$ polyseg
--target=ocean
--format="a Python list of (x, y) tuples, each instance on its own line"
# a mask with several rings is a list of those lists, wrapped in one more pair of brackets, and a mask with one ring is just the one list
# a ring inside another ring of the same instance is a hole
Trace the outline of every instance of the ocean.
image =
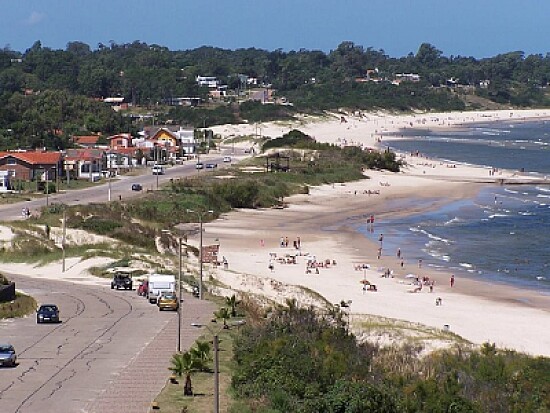
[[(475, 198), (449, 203), (435, 210), (387, 220), (377, 220), (375, 233), (368, 232), (366, 222), (359, 225), (357, 229), (367, 237), (377, 240), (380, 233), (384, 234), (384, 254), (395, 255), (399, 247), (408, 265), (422, 260), (423, 265), (441, 269), (448, 269), (453, 272), (493, 282), (500, 282), (536, 290), (550, 295), (550, 185), (516, 185), (512, 186), (493, 186), (483, 189)], [(460, 131), (433, 132), (416, 130), (404, 132), (404, 139), (394, 140), (389, 137), (384, 138), (385, 144), (399, 152), (420, 152), (427, 156), (461, 163), (483, 165), (520, 171), (532, 175), (550, 177), (550, 122), (540, 122), (475, 124)], [(429, 206), (433, 200), (416, 200)]]

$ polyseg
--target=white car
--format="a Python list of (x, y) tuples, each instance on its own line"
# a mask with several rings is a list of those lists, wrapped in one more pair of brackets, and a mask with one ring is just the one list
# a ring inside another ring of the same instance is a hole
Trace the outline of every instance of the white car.
[(154, 165), (152, 168), (152, 174), (155, 175), (164, 175), (165, 171), (164, 167), (160, 165)]
[(223, 158), (223, 162), (228, 163), (230, 163), (232, 160), (230, 156), (226, 156)]

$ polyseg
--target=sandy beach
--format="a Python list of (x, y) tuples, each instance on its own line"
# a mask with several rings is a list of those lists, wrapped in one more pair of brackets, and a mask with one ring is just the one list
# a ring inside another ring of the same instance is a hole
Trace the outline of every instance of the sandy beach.
[[(451, 272), (425, 267), (419, 268), (418, 263), (408, 261), (405, 250), (399, 259), (396, 253), (386, 251), (378, 258), (379, 243), (370, 241), (353, 229), (354, 224), (365, 221), (373, 214), (376, 218), (410, 213), (419, 208), (426, 208), (426, 201), (415, 204), (414, 199), (427, 198), (434, 207), (454, 200), (472, 197), (485, 186), (500, 180), (529, 179), (514, 171), (500, 171), (490, 177), (486, 168), (447, 163), (437, 160), (401, 154), (408, 165), (396, 174), (367, 170), (368, 179), (353, 183), (330, 185), (312, 189), (309, 195), (298, 195), (284, 200), (290, 205), (284, 209), (234, 211), (206, 226), (205, 243), (218, 238), (221, 246), (220, 253), (228, 261), (228, 269), (219, 268), (212, 270), (212, 276), (234, 290), (263, 295), (282, 303), (292, 290), (281, 286), (301, 286), (319, 293), (331, 304), (351, 300), (351, 317), (359, 318), (364, 314), (371, 314), (418, 323), (454, 332), (478, 345), (489, 340), (500, 346), (538, 355), (550, 356), (550, 332), (543, 328), (550, 320), (550, 297), (538, 292), (456, 276), (452, 289), (450, 283)], [(371, 147), (383, 145), (385, 134), (395, 133), (404, 128), (458, 128), (467, 123), (504, 120), (514, 122), (550, 118), (550, 111), (527, 110), (523, 111), (508, 111), (395, 116), (386, 114), (347, 114), (344, 123), (339, 116), (329, 119), (298, 122), (294, 124), (272, 123), (259, 126), (262, 136), (277, 137), (292, 129), (298, 129), (323, 142)], [(225, 137), (255, 135), (258, 125), (225, 125), (215, 128), (215, 132)], [(419, 291), (407, 274), (427, 277), (435, 283), (431, 292), (428, 283)], [(331, 264), (308, 272), (307, 263), (313, 259)], [(375, 284), (377, 291), (363, 291), (362, 279)], [(388, 268), (393, 272), (393, 277), (381, 277)], [(288, 246), (281, 247), (281, 237), (284, 242), (288, 236)], [(396, 200), (403, 200), (399, 208), (393, 206)], [(300, 249), (293, 246), (299, 237)], [(376, 233), (376, 219), (372, 230)], [(442, 305), (435, 305), (438, 297)]]
[[(407, 164), (400, 173), (365, 171), (367, 179), (351, 183), (327, 185), (310, 189), (310, 194), (284, 198), (289, 207), (281, 209), (233, 211), (205, 225), (204, 243), (220, 242), (220, 258), (226, 258), (228, 267), (206, 268), (206, 277), (213, 277), (226, 287), (214, 287), (222, 295), (243, 292), (284, 304), (286, 298), (295, 298), (303, 305), (318, 304), (320, 298), (312, 299), (315, 294), (303, 294), (304, 289), (317, 293), (329, 303), (350, 301), (351, 323), (369, 314), (418, 323), (453, 332), (476, 344), (490, 341), (500, 346), (538, 355), (550, 356), (550, 331), (544, 327), (550, 322), (550, 296), (533, 291), (456, 276), (454, 287), (450, 286), (451, 272), (425, 267), (419, 268), (418, 263), (407, 260), (407, 252), (386, 251), (378, 258), (379, 242), (368, 240), (353, 227), (375, 216), (372, 231), (377, 234), (376, 219), (405, 214), (457, 200), (470, 198), (487, 185), (499, 183), (503, 179), (509, 181), (530, 179), (514, 171), (502, 171), (490, 176), (487, 168), (448, 163), (409, 154), (399, 154)], [(222, 125), (212, 129), (224, 138), (262, 135), (274, 138), (296, 128), (323, 142), (366, 147), (383, 147), (385, 135), (407, 128), (458, 128), (467, 123), (506, 120), (512, 122), (550, 118), (550, 111), (525, 110), (521, 111), (473, 112), (438, 114), (395, 115), (384, 113), (340, 114), (323, 118), (305, 117), (295, 122), (276, 122), (257, 125)], [(74, 258), (68, 259), (68, 271), (62, 275), (59, 262), (40, 267), (23, 264), (2, 264), (3, 271), (40, 277), (57, 278), (72, 282), (89, 282), (107, 285), (109, 281), (86, 274), (91, 265), (106, 265), (111, 259), (100, 257), (84, 261)], [(436, 281), (432, 292), (427, 284), (418, 292), (408, 273)], [(363, 290), (363, 279), (374, 285), (377, 291)], [(2, 242), (8, 242), (12, 234), (6, 230), (1, 235)], [(326, 266), (307, 268), (313, 260)], [(387, 269), (393, 272), (393, 277), (381, 277)], [(241, 147), (251, 146), (250, 142), (238, 142)], [(281, 246), (281, 238), (288, 241), (288, 245)], [(414, 202), (420, 198), (430, 202)], [(198, 238), (188, 242), (198, 244)]]

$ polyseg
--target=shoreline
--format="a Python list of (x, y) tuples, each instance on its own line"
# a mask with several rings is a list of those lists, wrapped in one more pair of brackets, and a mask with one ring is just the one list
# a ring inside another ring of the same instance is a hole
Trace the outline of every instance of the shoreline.
[[(404, 275), (420, 271), (414, 263), (407, 263), (402, 269), (396, 257), (389, 255), (377, 259), (377, 243), (368, 239), (353, 228), (352, 220), (369, 214), (393, 216), (415, 212), (414, 199), (432, 199), (441, 204), (474, 197), (481, 189), (497, 184), (502, 178), (513, 182), (517, 177), (515, 171), (501, 170), (494, 179), (487, 179), (487, 167), (461, 164), (400, 154), (408, 165), (401, 174), (366, 171), (373, 179), (339, 185), (317, 188), (308, 196), (301, 195), (288, 198), (289, 208), (283, 210), (237, 211), (224, 215), (222, 219), (206, 225), (208, 236), (220, 239), (220, 254), (227, 258), (230, 270), (215, 269), (215, 277), (231, 287), (256, 294), (271, 294), (270, 298), (281, 301), (280, 294), (247, 284), (243, 279), (249, 275), (290, 285), (301, 285), (320, 294), (333, 303), (352, 299), (350, 310), (353, 315), (370, 314), (418, 323), (441, 329), (446, 328), (477, 344), (489, 341), (503, 347), (538, 355), (550, 356), (550, 334), (539, 327), (550, 320), (550, 297), (530, 289), (457, 275), (453, 289), (449, 285), (451, 270), (423, 267), (420, 274), (436, 281), (434, 292), (430, 293), (426, 287), (419, 293), (409, 293), (412, 289)], [(408, 121), (402, 117), (389, 117), (370, 124), (361, 119), (346, 125), (331, 121), (301, 125), (295, 127), (324, 142), (359, 145), (363, 147), (375, 147), (384, 136)], [(337, 265), (327, 269), (321, 269), (320, 274), (305, 274), (305, 259), (297, 258), (298, 265), (275, 264), (273, 273), (268, 269), (269, 253), (293, 253), (292, 249), (278, 248), (279, 238), (288, 235), (291, 240), (299, 235), (302, 239), (303, 251), (322, 259), (336, 259)], [(377, 292), (363, 292), (360, 283), (363, 276), (379, 287)], [(455, 114), (447, 114), (444, 128), (452, 128), (461, 119)], [(531, 116), (520, 117), (538, 120), (550, 116), (550, 111), (537, 112), (527, 111)], [(402, 199), (408, 206), (406, 211), (389, 207), (394, 199)], [(482, 123), (492, 120), (510, 120), (509, 110), (489, 119), (481, 118)], [(378, 269), (391, 268), (396, 278), (381, 278)], [(366, 272), (354, 270), (354, 265), (362, 262), (372, 264)], [(363, 190), (380, 190), (380, 195), (364, 195)], [(468, 112), (467, 116), (478, 122), (482, 115)], [(430, 117), (431, 122), (440, 121), (428, 114), (416, 117)], [(240, 135), (246, 135), (248, 125), (243, 125)], [(436, 306), (434, 300), (439, 297), (444, 305)], [(417, 126), (422, 129), (427, 122), (419, 121)]]
[[(204, 226), (204, 244), (220, 243), (220, 258), (227, 258), (228, 267), (206, 268), (206, 281), (210, 275), (228, 288), (213, 286), (224, 295), (231, 295), (233, 291), (253, 294), (283, 304), (287, 298), (295, 298), (303, 305), (313, 304), (301, 286), (326, 298), (330, 304), (351, 299), (350, 313), (357, 318), (369, 314), (421, 324), (438, 329), (447, 329), (476, 344), (491, 341), (499, 346), (537, 355), (550, 356), (550, 331), (542, 328), (550, 319), (550, 297), (532, 291), (458, 276), (452, 289), (449, 285), (450, 271), (422, 268), (422, 274), (437, 282), (433, 293), (426, 288), (414, 294), (414, 288), (404, 276), (419, 271), (414, 262), (401, 267), (398, 259), (392, 255), (377, 257), (378, 244), (354, 230), (353, 221), (373, 215), (377, 218), (426, 211), (426, 204), (435, 206), (472, 197), (484, 188), (497, 184), (504, 179), (511, 182), (530, 179), (502, 169), (493, 179), (487, 177), (487, 168), (401, 154), (407, 164), (400, 173), (367, 170), (368, 179), (348, 183), (312, 187), (309, 194), (295, 195), (285, 199), (289, 206), (285, 209), (235, 210)], [(324, 142), (344, 145), (377, 146), (380, 133), (395, 130), (417, 116), (420, 123), (429, 116), (428, 123), (442, 122), (433, 114), (397, 116), (371, 114), (342, 123), (338, 119), (317, 121), (304, 124), (267, 124), (263, 127), (276, 135), (296, 127)], [(59, 274), (59, 263), (37, 268), (33, 265), (4, 264), (2, 269), (36, 277), (51, 277), (73, 282), (107, 283), (84, 273), (87, 264), (74, 259), (66, 273)], [(226, 131), (226, 136), (246, 136), (255, 125), (224, 125), (216, 128)], [(330, 266), (306, 274), (306, 262), (314, 255), (318, 262), (330, 260)], [(459, 114), (445, 114), (445, 127), (452, 127), (460, 118)], [(377, 286), (377, 292), (361, 290), (363, 278)], [(278, 261), (287, 255), (296, 255), (296, 264), (284, 264)], [(386, 267), (394, 271), (394, 278), (380, 277)], [(549, 111), (535, 112), (533, 120), (550, 115)], [(289, 237), (289, 247), (280, 247), (280, 237)], [(371, 265), (368, 270), (354, 269), (363, 262)], [(509, 111), (502, 111), (495, 119), (509, 117)], [(301, 246), (298, 250), (291, 245), (300, 237)], [(198, 235), (188, 240), (195, 245), (199, 244)], [(467, 113), (467, 117), (480, 117), (480, 113)], [(442, 306), (435, 306), (436, 298), (442, 298)], [(109, 262), (109, 259), (98, 258), (98, 262)], [(268, 266), (273, 259), (273, 272)], [(276, 254), (277, 258), (270, 258), (270, 253)], [(237, 144), (245, 148), (246, 142)], [(407, 204), (404, 209), (399, 202)]]

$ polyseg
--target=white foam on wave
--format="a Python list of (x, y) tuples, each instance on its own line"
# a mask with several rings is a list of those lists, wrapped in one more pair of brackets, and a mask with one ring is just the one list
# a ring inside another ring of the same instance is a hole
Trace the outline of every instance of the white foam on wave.
[(459, 263), (459, 267), (460, 266), (464, 268), (469, 268), (469, 269), (473, 268), (473, 265), (469, 263)]
[(462, 222), (463, 220), (457, 217), (455, 217), (446, 222), (442, 225), (446, 226), (451, 225), (455, 223)]
[(519, 191), (512, 190), (508, 188), (503, 189), (505, 190), (505, 192), (516, 194), (520, 193), (519, 192)]
[(550, 195), (539, 194), (538, 193), (536, 197), (539, 198), (550, 198)]
[(509, 217), (509, 215), (505, 214), (501, 214), (497, 213), (495, 214), (489, 215), (488, 219), (492, 219), (500, 217)]
[(536, 186), (535, 189), (541, 192), (545, 192), (550, 193), (550, 188), (546, 188), (538, 186)]
[(531, 216), (536, 215), (535, 213), (527, 212), (526, 212), (521, 211), (517, 213), (520, 215), (525, 216)]

